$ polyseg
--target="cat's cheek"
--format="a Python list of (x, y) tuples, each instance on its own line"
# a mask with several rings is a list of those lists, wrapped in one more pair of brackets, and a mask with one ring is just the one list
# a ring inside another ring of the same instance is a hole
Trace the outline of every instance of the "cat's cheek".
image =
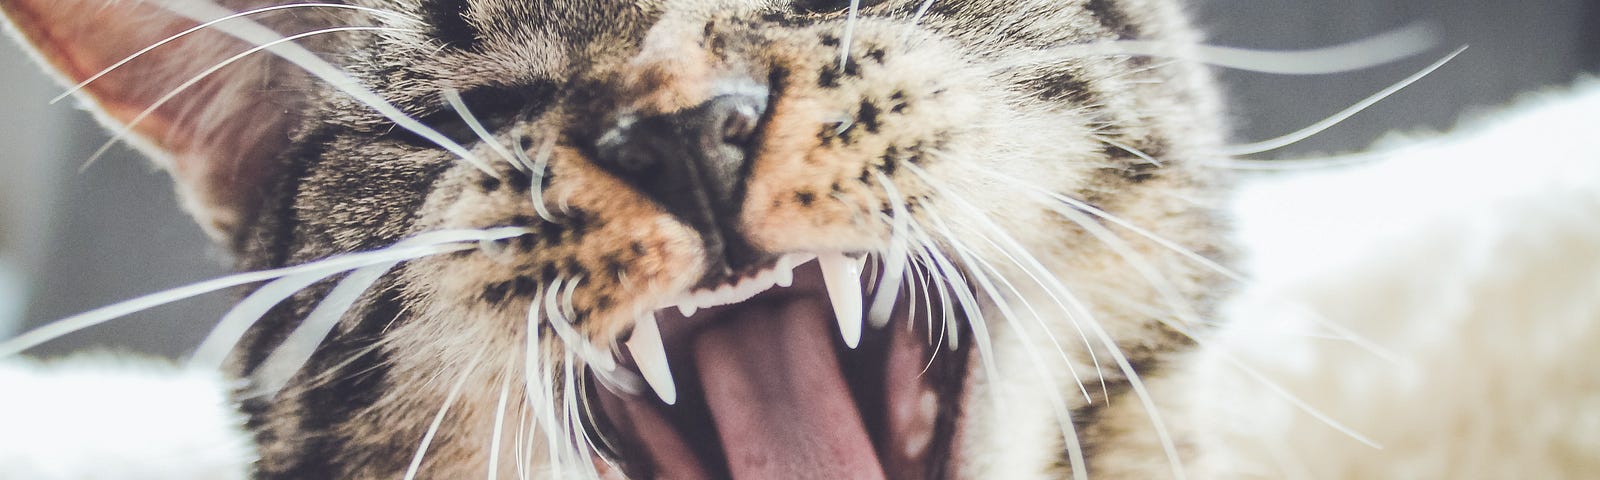
[[(480, 248), (416, 262), (410, 267), (412, 282), (427, 295), (460, 305), (465, 310), (487, 304), (502, 311), (508, 322), (526, 315), (529, 301), (560, 286), (563, 304), (569, 299), (576, 317), (568, 320), (596, 342), (609, 341), (625, 332), (641, 312), (656, 309), (691, 283), (705, 267), (703, 242), (693, 229), (671, 217), (628, 186), (593, 165), (574, 149), (556, 148), (548, 164), (548, 187), (510, 188), (466, 164), (455, 168), (441, 178), (418, 222), (418, 232), (464, 228), (519, 227), (529, 230), (525, 235)], [(509, 168), (500, 169), (502, 178), (516, 176)], [(535, 195), (544, 202), (542, 207), (535, 207)]]
[(791, 63), (750, 173), (740, 226), (753, 246), (775, 252), (840, 250), (847, 251), (880, 250), (889, 246), (894, 215), (913, 215), (926, 198), (933, 194), (921, 177), (944, 175), (942, 163), (969, 161), (955, 152), (993, 151), (985, 120), (1010, 110), (975, 90), (957, 85), (966, 81), (981, 85), (985, 80), (940, 49), (875, 57), (871, 41), (864, 40), (858, 66), (847, 68), (854, 74), (838, 76), (837, 49), (817, 49), (806, 64)]

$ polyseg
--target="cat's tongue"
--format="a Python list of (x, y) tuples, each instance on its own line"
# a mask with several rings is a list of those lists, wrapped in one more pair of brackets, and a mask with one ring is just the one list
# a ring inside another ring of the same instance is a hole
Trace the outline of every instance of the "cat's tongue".
[(802, 298), (740, 306), (736, 318), (722, 320), (696, 337), (694, 359), (715, 427), (724, 449), (730, 474), (739, 479), (883, 479), (884, 474), (832, 347), (832, 313), (825, 298)]

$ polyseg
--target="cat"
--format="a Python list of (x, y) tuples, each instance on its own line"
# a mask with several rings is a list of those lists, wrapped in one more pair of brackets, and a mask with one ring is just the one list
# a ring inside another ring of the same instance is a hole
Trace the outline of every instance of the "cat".
[[(494, 0), (357, 2), (323, 4), (0, 1), (17, 31), (86, 96), (113, 131), (123, 132), (173, 174), (190, 213), (250, 271), (280, 271), (279, 280), (254, 290), (222, 324), (254, 320), (230, 361), (260, 454), (258, 478), (468, 477), (525, 472), (548, 476), (966, 478), (1150, 478), (1203, 466), (1206, 449), (1173, 387), (1232, 286), (1225, 172), (1215, 89), (1190, 50), (1196, 39), (1177, 5), (1160, 1), (994, 2), (847, 1), (753, 2), (599, 0), (543, 4)], [(242, 18), (190, 32), (96, 78), (98, 70), (197, 22), (241, 11), (278, 34), (264, 37)], [(1161, 51), (1135, 55), (1113, 48), (1126, 40), (1155, 41)], [(231, 348), (227, 327), (196, 358)], [(254, 44), (273, 51), (234, 58)]]
[[(188, 210), (240, 259), (245, 274), (199, 285), (256, 284), (200, 350), (187, 376), (135, 384), (150, 373), (128, 366), (99, 375), (0, 362), (0, 383), (33, 395), (0, 397), (0, 478), (139, 477), (143, 463), (165, 464), (164, 478), (334, 478), (356, 477), (907, 478), (1581, 477), (1592, 470), (1594, 401), (1585, 367), (1598, 340), (1591, 265), (1600, 237), (1584, 220), (1600, 212), (1590, 135), (1597, 88), (1386, 153), (1386, 163), (1250, 188), (1232, 206), (1213, 93), (1176, 6), (1157, 2), (1060, 2), (1033, 4), (849, 2), (751, 3), (598, 1), (544, 5), (491, 1), (326, 4), (0, 0), (11, 25), (68, 84), (78, 84), (98, 115), (173, 173)], [(207, 368), (228, 355), (254, 446), (228, 436), (237, 416)], [(246, 16), (278, 31), (264, 33), (243, 19), (210, 24), (96, 78), (98, 70), (203, 20), (263, 8)], [(163, 103), (162, 96), (221, 62), (232, 63)], [(162, 435), (115, 435), (143, 417)], [(100, 432), (61, 444), (49, 432)], [(0, 358), (34, 341), (0, 342)], [(320, 56), (274, 42), (284, 35)], [(1156, 41), (1138, 56), (1130, 39)], [(262, 43), (271, 52), (231, 57)], [(1524, 156), (1515, 173), (1500, 162)]]

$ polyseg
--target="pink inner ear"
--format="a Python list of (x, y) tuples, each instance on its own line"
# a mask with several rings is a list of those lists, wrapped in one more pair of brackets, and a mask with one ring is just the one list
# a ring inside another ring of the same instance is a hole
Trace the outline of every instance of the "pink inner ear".
[[(296, 100), (282, 93), (305, 91), (285, 84), (303, 77), (274, 71), (270, 54), (259, 53), (223, 69), (184, 91), (132, 126), (133, 143), (173, 174), (186, 207), (208, 231), (220, 239), (231, 239), (253, 217), (276, 170), (277, 155), (287, 143)], [(196, 24), (148, 2), (91, 0), (0, 0), (0, 8), (45, 62), (72, 84), (83, 80), (135, 52)], [(117, 132), (166, 94), (207, 69), (252, 46), (214, 31), (201, 31), (150, 52), (90, 84), (81, 92), (104, 123)]]

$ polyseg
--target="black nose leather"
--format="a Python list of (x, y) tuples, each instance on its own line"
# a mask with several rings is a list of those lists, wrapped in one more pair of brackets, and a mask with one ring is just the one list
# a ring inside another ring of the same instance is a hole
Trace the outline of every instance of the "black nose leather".
[(659, 204), (668, 212), (702, 233), (709, 256), (724, 261), (724, 274), (756, 260), (754, 252), (742, 241), (735, 224), (742, 206), (744, 184), (759, 127), (767, 108), (767, 98), (764, 91), (721, 95), (695, 107), (670, 114), (647, 117), (625, 117), (616, 121), (596, 142), (597, 163)]

